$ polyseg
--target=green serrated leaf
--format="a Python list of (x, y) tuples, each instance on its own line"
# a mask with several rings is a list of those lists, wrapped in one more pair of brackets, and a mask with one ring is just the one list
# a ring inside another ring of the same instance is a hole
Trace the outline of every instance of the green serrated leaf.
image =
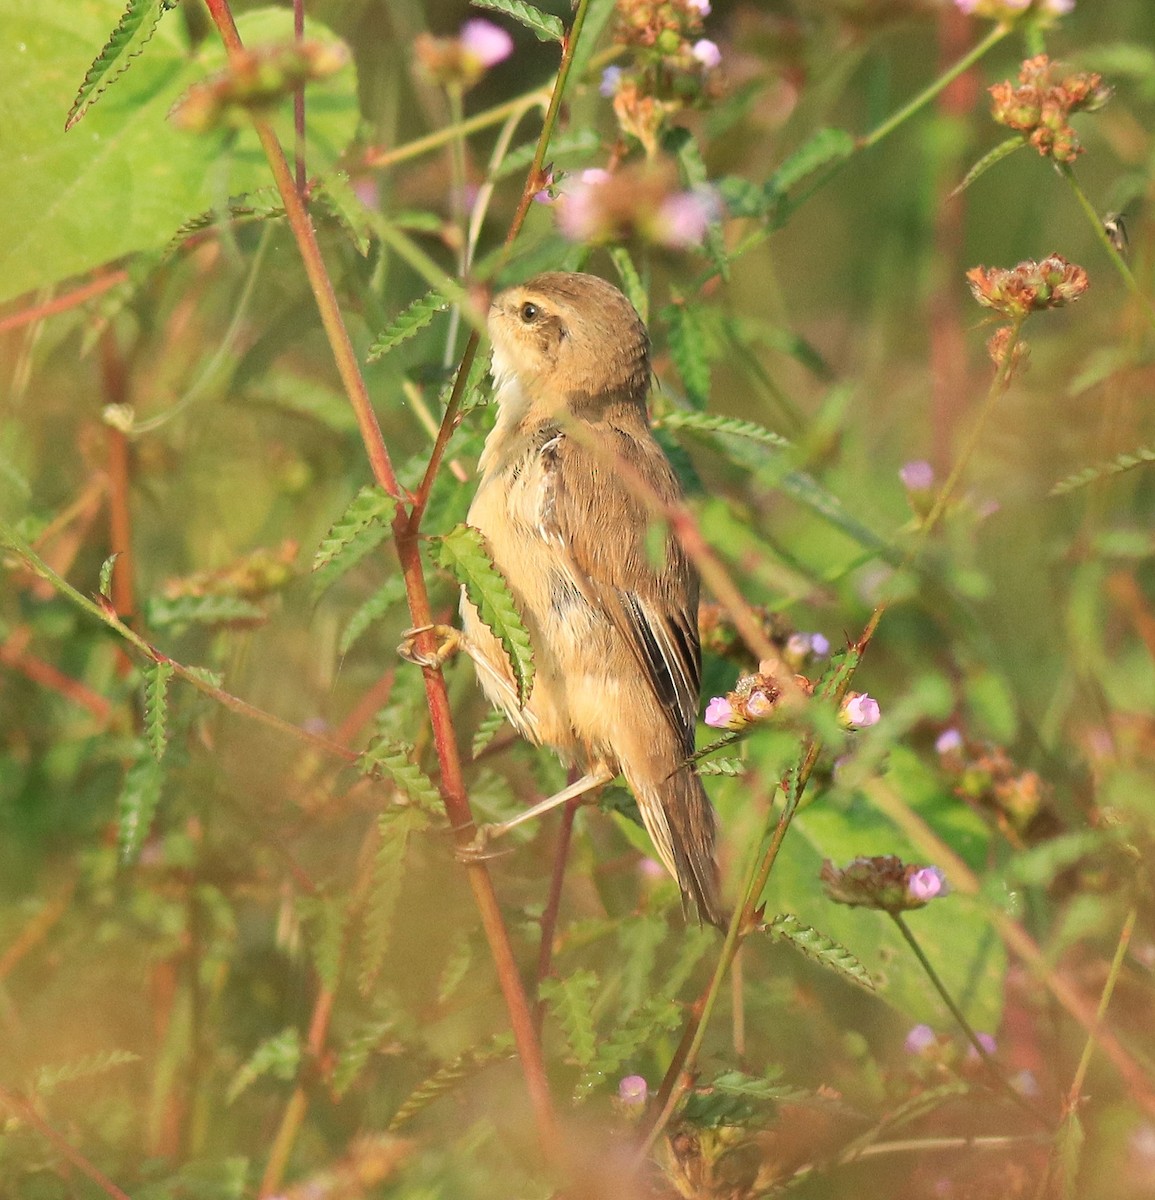
[(652, 997), (635, 1010), (626, 1021), (598, 1039), (596, 1054), (583, 1071), (575, 1088), (574, 1099), (579, 1101), (604, 1085), (607, 1080), (620, 1077), (632, 1063), (644, 1058), (651, 1050), (657, 1038), (673, 1034), (681, 1025), (684, 1017), (682, 1005), (670, 997)]
[(1056, 483), (1051, 489), (1050, 494), (1055, 497), (1086, 486), (1099, 480), (1129, 471), (1138, 467), (1155, 461), (1155, 447), (1141, 447), (1130, 452), (1120, 454), (1107, 462), (1088, 467)]
[(483, 622), (501, 642), (509, 661), (518, 692), (519, 704), (524, 706), (531, 690), (534, 671), (533, 653), (529, 637), (505, 579), (493, 563), (483, 535), (475, 528), (461, 524), (440, 538), (436, 560), (454, 575), (463, 586), (469, 600), (477, 609)]
[(319, 596), (375, 549), (390, 534), (390, 526), (396, 510), (396, 501), (376, 486), (369, 485), (360, 490), (321, 541), (312, 563), (314, 598)]
[(206, 210), (184, 222), (171, 237), (161, 256), (165, 260), (173, 254), (193, 235), (215, 227), (226, 221), (233, 227), (252, 221), (259, 221), (284, 217), (285, 210), (276, 187), (271, 186), (231, 198), (222, 207)]
[(408, 340), (430, 323), (436, 314), (448, 310), (449, 304), (444, 295), (436, 289), (431, 289), (421, 297), (411, 302), (377, 338), (370, 347), (367, 356), (368, 362), (374, 362), (385, 356), (391, 350)]
[(787, 158), (773, 175), (767, 185), (768, 195), (783, 195), (808, 175), (824, 165), (846, 159), (855, 151), (855, 140), (847, 131), (833, 128), (823, 128), (815, 132), (805, 144)]
[(597, 1034), (593, 1014), (593, 1004), (601, 989), (599, 977), (589, 969), (575, 971), (564, 978), (554, 978), (543, 981), (540, 991), (543, 1000), (548, 1004), (564, 1035), (571, 1060), (581, 1067), (587, 1067), (593, 1060), (597, 1047)]
[(709, 1084), (695, 1088), (686, 1099), (682, 1116), (696, 1128), (717, 1128), (721, 1126), (743, 1126), (765, 1121), (766, 1109), (776, 1104), (801, 1100), (810, 1096), (805, 1090), (778, 1082), (779, 1068), (773, 1068), (766, 1076), (756, 1077), (737, 1071), (722, 1072)]
[(167, 690), (174, 671), (172, 663), (167, 661), (158, 661), (147, 667), (145, 675), (145, 697), (144, 718), (146, 738), (154, 758), (158, 763), (163, 758), (167, 744), (167, 719), (168, 715)]
[(262, 623), (269, 617), (264, 607), (251, 601), (229, 595), (205, 595), (201, 596), (183, 596), (175, 598), (155, 597), (149, 599), (146, 606), (148, 627), (158, 629), (171, 629), (192, 624), (201, 625), (246, 624)]
[(374, 864), (373, 879), (362, 928), (359, 986), (363, 996), (371, 993), (379, 977), (393, 930), (394, 916), (404, 874), (404, 862), (411, 834), (428, 827), (428, 817), (417, 808), (392, 807), (385, 810), (377, 820), (380, 840)]
[(211, 669), (198, 666), (188, 666), (183, 669), (189, 674), (200, 680), (211, 687), (218, 688), (222, 687), (223, 683), (223, 673)]
[(150, 755), (139, 759), (127, 771), (118, 801), (118, 843), (121, 861), (128, 862), (134, 859), (148, 834), (161, 797), (164, 773), (156, 759)]
[[(21, 185), (0, 190), (0, 225), (7, 233), (0, 245), (0, 298), (6, 299), (135, 254), (161, 251), (177, 227), (204, 210), (218, 207), (223, 197), (245, 193), (268, 183), (268, 168), (253, 129), (226, 130), (197, 139), (168, 123), (167, 112), (187, 89), (226, 63), (228, 53), (218, 37), (191, 44), (189, 22), (161, 19), (146, 51), (86, 115), (82, 127), (64, 131), (60, 81), (83, 76), (128, 1), (0, 0), (0, 27), (4, 28), (5, 78), (13, 102), (5, 111), (4, 137), (0, 138), (0, 168)], [(306, 113), (310, 169), (324, 175), (354, 136), (358, 119), (356, 78), (344, 71), (315, 85)], [(293, 19), (291, 11), (267, 6), (237, 14), (238, 30), (246, 45), (256, 46), (292, 38)], [(286, 110), (272, 116), (282, 138), (292, 130), (292, 113)], [(309, 18), (306, 34), (332, 44), (335, 36)]]
[(649, 316), (648, 294), (631, 256), (626, 248), (622, 246), (609, 247), (609, 255), (617, 271), (622, 284), (622, 290), (636, 310), (644, 323), (648, 324)]
[(140, 1055), (126, 1050), (111, 1050), (95, 1052), (68, 1063), (52, 1066), (41, 1066), (36, 1070), (30, 1090), (39, 1099), (46, 1099), (53, 1090), (61, 1084), (92, 1077), (124, 1065), (139, 1061)]
[(393, 1027), (393, 1023), (387, 1020), (374, 1022), (351, 1037), (338, 1054), (331, 1078), (331, 1084), (334, 1094), (342, 1098), (361, 1074), (373, 1053), (387, 1038)]
[(476, 759), (483, 752), (506, 722), (506, 714), (501, 709), (492, 709), (483, 719), (474, 735), (471, 745), (471, 758)]
[(493, 1037), (488, 1043), (469, 1049), (441, 1067), (410, 1094), (391, 1119), (387, 1128), (389, 1132), (395, 1132), (406, 1124), (418, 1113), (439, 1097), (448, 1093), (458, 1084), (475, 1073), (489, 1063), (509, 1056), (512, 1046), (512, 1036), (505, 1034)]
[(302, 1054), (302, 1047), (298, 1031), (294, 1028), (287, 1028), (279, 1033), (263, 1040), (233, 1077), (226, 1094), (226, 1103), (231, 1104), (253, 1083), (263, 1075), (270, 1075), (282, 1081), (292, 1080), (299, 1070)]
[(390, 610), (405, 598), (404, 580), (399, 577), (392, 577), (387, 581), (361, 604), (349, 620), (341, 634), (338, 646), (339, 655), (344, 656), (364, 633), (375, 623), (383, 618)]
[(700, 762), (697, 767), (697, 773), (701, 776), (717, 776), (738, 777), (742, 775), (749, 769), (749, 765), (744, 760), (737, 758), (721, 758)]
[(847, 979), (869, 990), (874, 991), (874, 983), (866, 969), (855, 955), (834, 940), (803, 924), (793, 914), (779, 914), (767, 924), (766, 929), (774, 941), (786, 941), (808, 958), (833, 970)]
[(705, 332), (697, 309), (693, 305), (679, 304), (668, 307), (663, 314), (668, 322), (668, 332), (671, 355), (685, 387), (687, 398), (696, 409), (703, 410), (709, 401), (711, 371)]
[(731, 436), (754, 442), (776, 450), (790, 449), (793, 445), (789, 440), (755, 423), (703, 412), (674, 411), (664, 415), (656, 424), (671, 429), (688, 429), (693, 431)]
[(372, 228), (368, 211), (356, 193), (347, 172), (336, 171), (314, 184), (311, 193), (311, 200), (320, 206), (347, 234), (360, 255), (365, 258), (370, 250)]
[(463, 980), (467, 977), (475, 960), (475, 941), (472, 931), (463, 928), (455, 934), (445, 963), (440, 973), (437, 986), (437, 994), (438, 1004), (443, 1006), (451, 1000)]
[(300, 897), (296, 902), (302, 925), (306, 929), (307, 940), (318, 974), (325, 987), (332, 989), (337, 985), (344, 945), (347, 912), (346, 901), (340, 897), (317, 895)]
[(562, 42), (564, 37), (564, 28), (559, 18), (551, 14), (546, 13), (521, 0), (472, 0), (473, 6), (503, 13), (518, 21), (531, 30), (540, 41), (547, 42), (551, 41)]
[(116, 560), (121, 552), (116, 552), (105, 559), (100, 569), (99, 578), (99, 595), (107, 600), (111, 600), (111, 588), (114, 569)]
[(391, 780), (413, 805), (428, 812), (440, 812), (442, 808), (440, 792), (425, 773), (411, 758), (412, 749), (410, 745), (383, 736), (374, 739), (358, 758), (358, 766), (366, 774), (384, 774)]
[(1016, 134), (995, 147), (976, 162), (950, 194), (952, 198), (965, 190), (992, 167), (1015, 151), (1028, 144), (1023, 136)]
[(125, 72), (153, 35), (164, 12), (173, 5), (162, 0), (131, 0), (102, 50), (88, 69), (66, 118), (65, 129), (70, 130), (113, 82)]

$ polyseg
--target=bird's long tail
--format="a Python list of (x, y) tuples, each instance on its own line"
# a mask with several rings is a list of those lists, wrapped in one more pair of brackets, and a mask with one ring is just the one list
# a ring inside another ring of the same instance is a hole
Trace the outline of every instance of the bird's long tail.
[(723, 930), (728, 925), (729, 915), (721, 901), (718, 871), (714, 856), (716, 821), (714, 809), (696, 772), (689, 765), (680, 765), (674, 772), (656, 781), (633, 778), (627, 768), (625, 774), (638, 803), (643, 822), (664, 865), (677, 880), (683, 894), (683, 903), (692, 902), (700, 917)]

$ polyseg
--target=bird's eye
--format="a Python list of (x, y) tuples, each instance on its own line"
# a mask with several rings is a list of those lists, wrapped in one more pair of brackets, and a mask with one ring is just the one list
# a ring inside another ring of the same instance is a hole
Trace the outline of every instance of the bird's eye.
[(537, 318), (539, 311), (538, 306), (530, 302), (524, 302), (519, 311), (521, 319), (526, 323), (531, 323)]

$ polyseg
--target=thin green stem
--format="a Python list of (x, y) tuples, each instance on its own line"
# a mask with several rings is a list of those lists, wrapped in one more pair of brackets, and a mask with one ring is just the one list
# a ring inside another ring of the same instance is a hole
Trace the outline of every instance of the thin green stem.
[(889, 914), (930, 980), (933, 986), (979, 1056), (997, 1089), (1043, 1124), (1049, 1124), (1004, 1077), (1002, 1072), (955, 1001), (914, 936), (900, 912), (890, 912)]
[(926, 973), (932, 984), (971, 1044), (985, 1064), (993, 1071), (997, 1070), (992, 1058), (918, 943), (900, 912), (891, 912), (889, 914)]
[[(656, 1098), (653, 1118), (642, 1138), (636, 1161), (640, 1163), (660, 1134), (689, 1085), (708, 1022), (738, 946), (757, 927), (756, 908), (821, 751), (823, 743), (812, 737), (804, 744), (791, 785), (764, 850), (753, 856), (741, 893), (743, 898), (731, 921), (716, 967), (690, 1022), (697, 1022), (687, 1031), (670, 1064)], [(904, 557), (902, 566), (909, 564), (946, 509), (947, 502), (971, 458), (995, 401), (1004, 393), (1009, 382), (1020, 326), (1015, 325), (980, 414), (934, 506), (919, 530), (919, 536)], [(865, 650), (890, 602), (884, 601), (876, 607), (854, 649), (861, 655)], [(836, 705), (844, 698), (853, 676), (853, 668), (838, 680), (829, 697)], [(1022, 1098), (1010, 1088), (1019, 1103)]]
[(26, 541), (7, 525), (0, 523), (0, 543), (19, 558), (29, 569), (51, 584), (57, 593), (113, 630), (151, 662), (167, 662), (178, 677), (231, 711), (305, 743), (311, 747), (349, 762), (355, 761), (358, 754), (339, 743), (308, 732), (264, 710), (254, 706), (208, 681), (200, 671), (171, 659), (121, 620), (111, 606), (106, 607), (77, 590), (44, 561)]
[(360, 165), (370, 168), (383, 168), (434, 151), (458, 137), (464, 137), (501, 123), (528, 106), (548, 104), (549, 89), (537, 89), (461, 121), (458, 126), (448, 126), (416, 139), (399, 147), (366, 156)]
[(1094, 1029), (1089, 1032), (1064, 1105), (1065, 1113), (1072, 1113), (1077, 1109), (1088, 1069), (1098, 1040), (1098, 1032), (1110, 1003), (1137, 920), (1138, 912), (1137, 907), (1133, 905), (1126, 916), (1095, 1016)]
[(1100, 243), (1131, 293), (1139, 302), (1148, 321), (1155, 327), (1155, 305), (1139, 284), (1124, 257), (1113, 243), (1104, 226), (1103, 219), (1093, 206), (1078, 182), (1070, 163), (1056, 163), (1056, 167), (1071, 189), (1081, 209), (1091, 225)]
[[(531, 165), (527, 173), (521, 197), (503, 245), (508, 254), (523, 226), (532, 198), (543, 186), (542, 170), (551, 137), (557, 122), (564, 93), (590, 0), (579, 0), (571, 27), (563, 41), (561, 60)], [(450, 438), (457, 425), (467, 382), (481, 340), (476, 328), (466, 343), (455, 381), (423, 479), (414, 497), (409, 527), (413, 536), (417, 535), (434, 481), (439, 470)]]
[(901, 124), (931, 102), (947, 87), (1011, 32), (1011, 26), (999, 24), (993, 27), (983, 39), (907, 103), (858, 141), (858, 149), (867, 149), (875, 145), (892, 132)]

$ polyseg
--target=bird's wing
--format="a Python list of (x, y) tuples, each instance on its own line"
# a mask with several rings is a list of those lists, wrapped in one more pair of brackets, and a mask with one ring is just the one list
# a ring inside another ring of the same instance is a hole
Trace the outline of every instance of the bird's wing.
[(625, 461), (664, 502), (678, 499), (681, 490), (662, 451), (644, 426), (634, 433), (611, 425), (583, 423), (546, 441), (541, 450), (542, 482), (539, 531), (558, 548), (579, 592), (609, 619), (625, 640), (659, 702), (670, 715), (687, 755), (693, 750), (701, 683), (700, 645), (697, 622), (698, 580), (677, 538), (655, 522), (646, 505), (613, 464)]

